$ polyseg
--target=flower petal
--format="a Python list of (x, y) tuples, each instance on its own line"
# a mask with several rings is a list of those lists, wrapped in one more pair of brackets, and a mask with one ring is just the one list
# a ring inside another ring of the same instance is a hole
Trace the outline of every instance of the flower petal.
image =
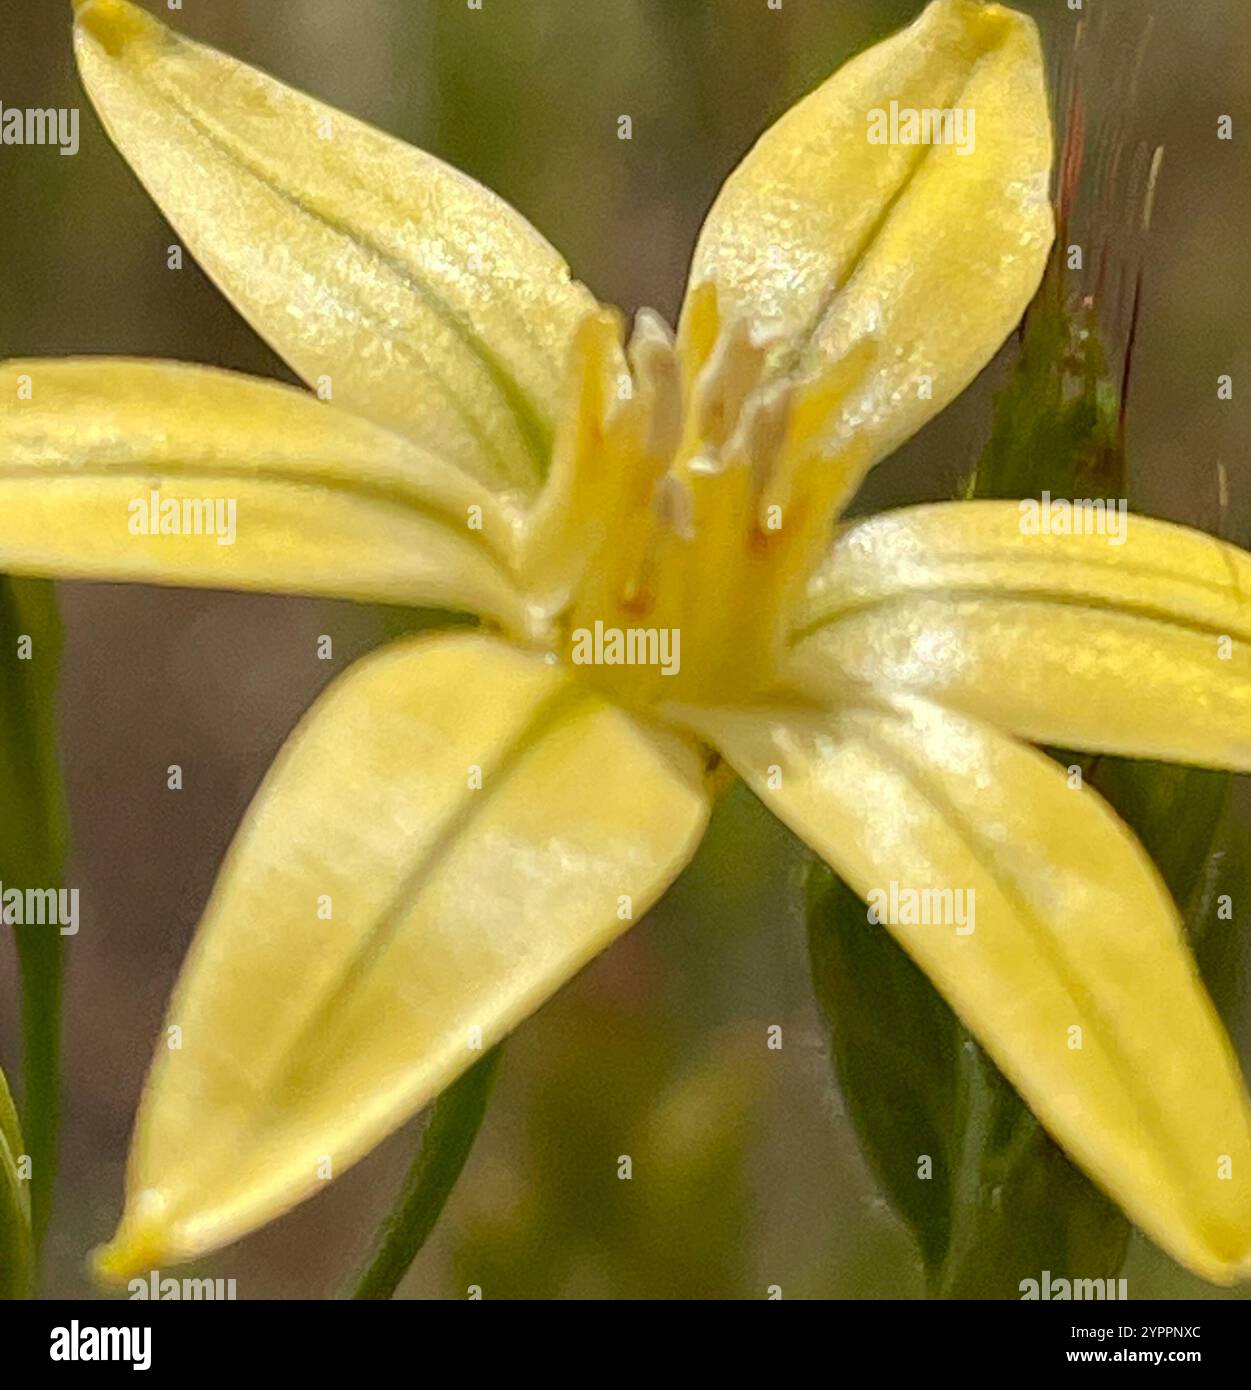
[[(0, 572), (304, 593), (472, 610), (521, 631), (526, 621), (523, 600), (505, 573), (512, 523), (484, 487), (404, 439), (298, 390), (221, 370), (179, 364), (94, 358), (0, 363)], [(170, 511), (167, 533), (153, 533), (161, 504)], [(469, 528), (471, 506), (482, 507), (482, 530)], [(185, 534), (195, 523), (218, 534)]]
[(84, 84), (112, 139), (208, 273), (250, 323), (310, 385), (330, 378), (337, 403), (409, 435), (493, 485), (533, 488), (546, 468), (569, 342), (578, 321), (595, 304), (554, 250), (515, 210), (457, 170), (238, 61), (178, 36), (125, 0), (78, 0), (75, 44)]
[[(1121, 544), (1113, 534), (1033, 534), (1022, 510), (1035, 504), (986, 501), (914, 507), (879, 515), (844, 531), (812, 583), (796, 635), (795, 662), (810, 684), (829, 693), (852, 681), (923, 694), (1041, 744), (1251, 771), (1251, 555), (1201, 532), (1135, 515), (1125, 516)], [(1098, 513), (1089, 512), (1083, 525), (1098, 525)]]
[[(870, 462), (891, 452), (970, 383), (1018, 322), (1039, 283), (1054, 232), (1048, 187), (1052, 142), (1041, 51), (1034, 23), (1012, 10), (968, 0), (935, 0), (909, 28), (853, 59), (769, 129), (725, 184), (707, 219), (695, 251), (684, 319), (688, 333), (699, 286), (715, 281), (723, 318), (739, 313), (778, 323), (785, 333), (776, 366), (818, 373), (870, 334), (879, 338), (879, 362), (844, 412), (844, 421), (870, 443)], [(870, 143), (870, 135), (893, 111), (918, 115), (947, 110), (973, 122), (963, 143)]]
[(1200, 981), (1170, 900), (1142, 849), (1105, 803), (1086, 787), (1072, 789), (1058, 764), (986, 727), (913, 698), (873, 707), (852, 707), (830, 715), (780, 711), (709, 714), (698, 722), (765, 802), (867, 901), (874, 889), (972, 891), (972, 933), (949, 925), (891, 925), (890, 930), (941, 991), (1057, 1140), (1142, 1228), (1178, 1260), (1207, 1279), (1226, 1283), (1251, 1269), (1251, 1133), (1246, 1096), (1236, 1058)]
[(136, 1128), (123, 1226), (99, 1265), (105, 1278), (189, 1257), (230, 1242), (307, 1197), (415, 1113), (648, 909), (686, 863), (703, 832), (708, 806), (698, 753), (675, 737), (655, 736), (551, 664), (476, 633), (396, 643), (358, 665), (324, 695), (283, 749), (230, 849), (167, 1017), (181, 1032), (181, 1050), (159, 1047)]

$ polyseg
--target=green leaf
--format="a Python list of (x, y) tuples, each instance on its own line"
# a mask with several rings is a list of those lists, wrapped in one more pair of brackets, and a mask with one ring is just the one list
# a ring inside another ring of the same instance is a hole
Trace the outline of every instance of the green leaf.
[(1251, 1052), (1251, 1023), (1245, 1005), (1251, 978), (1251, 849), (1243, 820), (1230, 796), (1192, 888), (1187, 907), (1187, 926), (1206, 986), (1244, 1056)]
[[(940, 1268), (950, 1241), (960, 1030), (954, 1015), (922, 973), (886, 932), (869, 924), (864, 902), (819, 860), (812, 866), (808, 883), (808, 931), (814, 987), (828, 1025), (836, 1069), (850, 1114), (873, 1171), (893, 1206), (914, 1230), (928, 1272)], [(917, 1175), (924, 1156), (929, 1156), (933, 1173), (927, 1180)]]
[[(45, 581), (0, 578), (0, 882), (21, 887), (61, 887), (68, 837), (57, 758), (54, 721), (62, 636), (53, 585)], [(32, 1212), (36, 1243), (41, 1239), (50, 1213), (56, 1170), (60, 1107), (60, 1043), (63, 941), (55, 926), (27, 925), (14, 928), (21, 977), (24, 1120), (32, 1168)], [(22, 659), (19, 641), (29, 637), (29, 659)]]
[(1060, 263), (1055, 254), (1026, 321), (1019, 356), (1008, 381), (996, 397), (991, 437), (963, 491), (968, 498), (1017, 499), (1048, 490), (1056, 497), (1124, 497), (1127, 471), (1120, 435), (1120, 396), (1109, 375), (1095, 308), (1084, 302), (1069, 306), (1062, 297)]
[(28, 1183), (18, 1175), (18, 1162), (25, 1153), (18, 1117), (3, 1071), (0, 1069), (0, 1299), (20, 1299), (32, 1296), (35, 1264)]
[(1101, 757), (1093, 765), (1088, 780), (1134, 830), (1161, 874), (1175, 902), (1185, 915), (1200, 887), (1231, 799), (1232, 777), (1226, 772), (1168, 764)]
[(362, 1300), (390, 1299), (435, 1226), (467, 1160), (484, 1117), (500, 1054), (498, 1046), (447, 1089), (435, 1104), (419, 1150), (405, 1180), (398, 1203), (382, 1227), (374, 1256), (360, 1277), (351, 1297)]
[(1111, 1279), (1123, 1263), (1131, 1228), (1118, 1210), (1068, 1160), (971, 1037), (965, 1034), (961, 1046), (960, 1084), (956, 1128), (960, 1138), (952, 1194), (953, 1242), (934, 1280), (936, 1294), (948, 1298), (1020, 1298), (1020, 1282), (1049, 1270), (1053, 1276)]
[(1112, 1278), (1122, 1261), (1129, 1228), (1117, 1211), (1065, 1158), (919, 969), (885, 931), (869, 923), (865, 904), (823, 864), (814, 864), (808, 886), (809, 943), (816, 994), (828, 1024), (836, 1070), (868, 1163), (890, 1200), (917, 1238), (930, 1293), (941, 1297), (1018, 1298), (1020, 1281), (1047, 1269), (1056, 1277)]

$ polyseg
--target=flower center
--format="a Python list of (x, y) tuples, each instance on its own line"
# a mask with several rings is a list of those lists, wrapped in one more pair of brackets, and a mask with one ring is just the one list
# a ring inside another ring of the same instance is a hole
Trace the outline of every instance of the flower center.
[(735, 703), (760, 695), (779, 682), (791, 613), (843, 500), (860, 475), (839, 409), (851, 386), (863, 376), (868, 354), (858, 349), (818, 378), (796, 378), (773, 370), (781, 344), (767, 330), (739, 318), (722, 328), (711, 284), (696, 290), (677, 344), (656, 314), (640, 312), (629, 345), (623, 348), (619, 320), (606, 312), (583, 322), (574, 349), (574, 400), (558, 439), (550, 483), (534, 512), (527, 539), (527, 582), (557, 620), (558, 654), (626, 703)]

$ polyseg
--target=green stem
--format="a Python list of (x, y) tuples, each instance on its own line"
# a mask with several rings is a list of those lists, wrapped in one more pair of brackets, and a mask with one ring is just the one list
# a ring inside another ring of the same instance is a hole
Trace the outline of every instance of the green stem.
[(23, 1127), (33, 1174), (31, 1193), (32, 1225), (37, 1248), (41, 1243), (51, 1214), (58, 1159), (58, 1147), (61, 1112), (61, 1037), (63, 946), (55, 928), (25, 927), (16, 930), (21, 981), (23, 1059)]
[[(61, 632), (54, 587), (45, 581), (0, 578), (0, 708), (3, 714), (3, 735), (0, 739), (0, 878), (18, 886), (62, 887), (67, 835), (60, 774), (56, 755), (54, 709), (60, 666)], [(51, 1212), (59, 1130), (63, 943), (56, 925), (25, 925), (14, 929), (21, 984), (23, 1055), (23, 1131), (32, 1166), (32, 1223), (36, 1245), (41, 1241)], [(18, 641), (25, 636), (31, 639), (30, 657), (18, 657)]]
[(26, 1299), (33, 1296), (35, 1279), (35, 1256), (30, 1221), (29, 1194), (17, 1170), (18, 1156), (26, 1151), (17, 1115), (4, 1074), (0, 1069), (0, 1300)]
[(419, 1150), (408, 1172), (398, 1203), (384, 1223), (373, 1258), (360, 1277), (351, 1295), (352, 1299), (390, 1299), (432, 1231), (460, 1175), (482, 1123), (498, 1063), (500, 1049), (496, 1047), (447, 1090), (435, 1104)]

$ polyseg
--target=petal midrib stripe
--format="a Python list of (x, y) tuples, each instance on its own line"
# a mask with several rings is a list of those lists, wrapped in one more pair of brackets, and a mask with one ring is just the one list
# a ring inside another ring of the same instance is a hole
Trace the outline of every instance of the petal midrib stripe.
[[(379, 266), (425, 303), (452, 331), (483, 368), (509, 411), (534, 468), (530, 483), (537, 486), (545, 477), (554, 439), (533, 401), (469, 323), (428, 285), (415, 278), (409, 268), (365, 233), (354, 229), (283, 186), (277, 179), (184, 103), (177, 83), (162, 78), (158, 72), (151, 77), (154, 94), (190, 125), (203, 139), (298, 213), (367, 253)], [(482, 429), (474, 413), (446, 379), (427, 359), (421, 359), (422, 368), (430, 374), (467, 428), (492, 459), (501, 482), (513, 482), (511, 467)], [(369, 327), (390, 345), (411, 354), (415, 351), (411, 340), (397, 336), (376, 318)]]
[[(916, 145), (897, 187), (885, 202), (849, 258), (845, 272), (825, 293), (806, 326), (796, 334), (777, 370), (781, 375), (798, 371), (837, 309), (839, 298), (861, 267), (873, 245), (892, 218), (904, 197), (914, 184), (936, 147), (928, 145)], [(976, 73), (994, 51), (993, 47), (979, 53), (960, 82), (956, 96), (968, 90)], [(943, 101), (942, 106), (954, 105), (952, 101)]]
[[(489, 767), (483, 767), (482, 790), (462, 792), (460, 803), (449, 815), (421, 856), (399, 885), (352, 957), (312, 1008), (288, 1053), (297, 1059), (304, 1053), (313, 1058), (315, 1039), (324, 1046), (333, 1036), (334, 1018), (342, 1016), (341, 1008), (361, 979), (380, 962), (403, 922), (405, 916), (418, 902), (443, 860), (530, 756), (557, 727), (567, 725), (596, 702), (591, 692), (570, 680), (542, 700), (499, 750)], [(286, 1094), (297, 1094), (300, 1087), (301, 1063), (291, 1068), (278, 1068), (268, 1079), (269, 1089)]]
[[(1126, 601), (1110, 600), (1066, 590), (936, 586), (908, 589), (846, 605), (795, 630), (788, 639), (789, 646), (794, 647), (844, 620), (905, 606), (910, 602), (998, 603), (1076, 608), (1092, 613), (1134, 618), (1198, 636), (1217, 637), (1227, 636), (1251, 643), (1251, 625), (1219, 624), (1181, 615), (1174, 610)], [(1229, 591), (1213, 586), (1203, 586), (1222, 597), (1231, 597)]]
[(124, 481), (133, 477), (137, 486), (148, 480), (163, 478), (176, 482), (184, 479), (215, 480), (245, 484), (261, 483), (295, 489), (308, 488), (399, 511), (436, 524), (472, 548), (482, 550), (510, 587), (516, 590), (504, 549), (496, 548), (484, 530), (472, 530), (419, 489), (371, 482), (363, 478), (351, 479), (314, 470), (298, 473), (273, 467), (236, 465), (211, 461), (180, 460), (176, 466), (156, 464), (149, 469), (138, 465), (135, 459), (125, 459), (114, 465), (96, 463), (85, 465), (55, 461), (17, 466), (0, 463), (0, 481), (46, 485), (51, 481), (89, 479)]
[[(329, 1050), (341, 1004), (349, 997), (354, 986), (379, 962), (441, 861), (491, 802), (493, 796), (537, 748), (543, 736), (597, 703), (592, 693), (571, 680), (541, 700), (503, 744), (489, 768), (483, 767), (482, 790), (465, 794), (391, 896), (355, 952), (309, 1008), (260, 1081), (238, 1074), (235, 1084), (249, 1092), (253, 1101), (267, 1100), (266, 1104), (252, 1110), (257, 1140), (262, 1143), (264, 1134), (278, 1131), (288, 1115), (267, 1099), (278, 1094), (298, 1094), (304, 1089), (301, 1079), (308, 1067), (316, 1067)], [(216, 1146), (209, 1140), (198, 1150), (196, 1167), (214, 1159)]]
[[(846, 593), (849, 599), (834, 611), (838, 614), (901, 594), (965, 590), (970, 586), (949, 581), (954, 572), (965, 570), (1024, 569), (1035, 572), (1063, 567), (1079, 579), (1085, 572), (1100, 578), (1105, 575), (1141, 579), (1146, 583), (1200, 588), (1219, 598), (1251, 604), (1251, 587), (1242, 586), (1232, 553), (1251, 561), (1228, 542), (1171, 522), (1144, 517), (1140, 518), (1169, 537), (1178, 535), (1203, 543), (1227, 566), (1228, 582), (1189, 573), (1181, 576), (1154, 563), (1127, 560), (1111, 547), (1063, 556), (1058, 550), (1040, 555), (1001, 543), (992, 548), (950, 549), (932, 548), (932, 559), (919, 558), (903, 566), (891, 552), (893, 546), (929, 540), (928, 528), (936, 524), (934, 513), (961, 507), (980, 514), (969, 518), (974, 526), (1000, 502), (977, 501), (962, 503), (929, 503), (901, 509), (918, 515), (916, 530), (897, 531), (889, 512), (880, 517), (886, 528), (871, 536), (867, 550), (856, 543), (858, 527), (877, 529), (874, 521), (855, 523), (842, 531), (825, 562), (810, 579), (809, 588), (831, 596), (810, 601), (813, 607), (839, 602), (839, 593)], [(852, 573), (872, 572), (872, 589), (860, 595)], [(823, 577), (824, 566), (829, 565), (830, 577)], [(1050, 591), (1040, 584), (1038, 592)], [(1003, 592), (1014, 591), (1010, 583)]]
[[(503, 742), (490, 766), (483, 768), (482, 790), (465, 793), (393, 893), (354, 953), (309, 1008), (261, 1081), (240, 1078), (256, 1101), (280, 1093), (299, 1094), (304, 1068), (315, 1067), (330, 1049), (336, 1019), (355, 986), (380, 960), (446, 855), (492, 802), (493, 798), (552, 730), (567, 724), (597, 704), (594, 694), (571, 680), (539, 701), (524, 721)], [(259, 1133), (278, 1129), (287, 1116), (268, 1103), (255, 1113)]]
[(798, 331), (776, 368), (776, 375), (789, 375), (798, 372), (817, 341), (823, 329), (835, 313), (841, 295), (862, 265), (868, 253), (894, 213), (900, 202), (919, 174), (931, 151), (932, 146), (916, 146), (917, 154), (913, 156), (898, 185), (878, 213), (848, 260), (844, 274), (830, 286), (813, 312), (808, 323)]
[[(861, 729), (858, 734), (886, 766), (905, 778), (927, 805), (955, 830), (965, 849), (1024, 921), (1036, 928), (1030, 938), (1051, 965), (1062, 988), (1074, 1007), (1097, 1022), (1100, 1041), (1125, 1076), (1135, 1077), (1137, 1065), (1124, 1046), (1115, 1019), (1101, 1008), (1098, 1000), (1070, 969), (1069, 957), (1043, 917), (1017, 888), (1011, 876), (1001, 879), (994, 854), (986, 855), (986, 842), (977, 829), (947, 797), (940, 784), (928, 776), (924, 767), (906, 758), (868, 729)], [(1168, 1165), (1183, 1190), (1192, 1178), (1183, 1150), (1171, 1135), (1166, 1112), (1150, 1090), (1134, 1093), (1136, 1107), (1150, 1118), (1159, 1146), (1168, 1156)]]

